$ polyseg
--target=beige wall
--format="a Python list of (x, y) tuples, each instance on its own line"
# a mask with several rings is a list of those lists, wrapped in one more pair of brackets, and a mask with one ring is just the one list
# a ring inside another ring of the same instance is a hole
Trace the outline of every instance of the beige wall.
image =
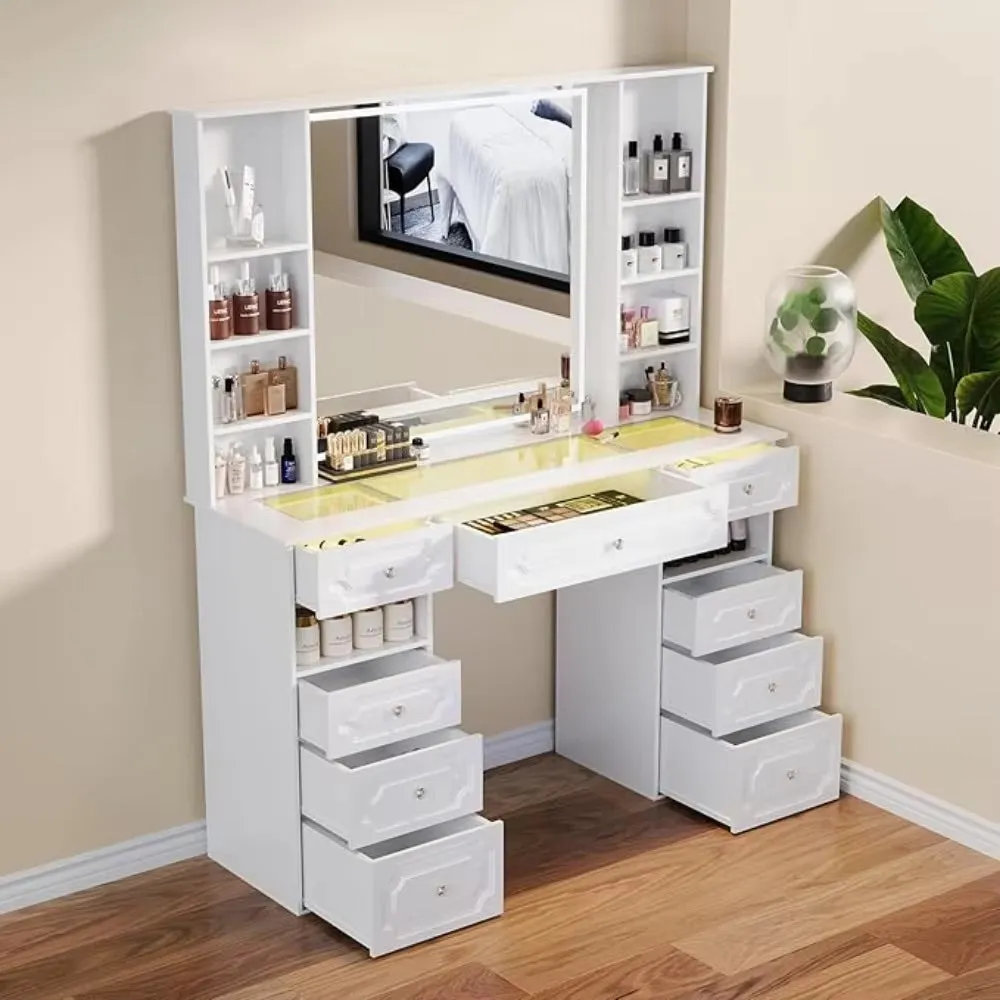
[[(725, 203), (724, 241), (714, 243), (709, 273), (722, 280), (712, 288), (712, 307), (724, 354), (723, 383), (730, 387), (777, 381), (761, 363), (765, 289), (784, 266), (817, 259), (849, 269), (864, 309), (917, 345), (923, 341), (876, 230), (877, 218), (866, 206), (879, 193), (894, 203), (906, 193), (926, 204), (956, 233), (980, 271), (996, 264), (1000, 203), (995, 195), (1000, 136), (990, 124), (1000, 91), (995, 41), (1000, 33), (1000, 8), (997, 4), (935, 0), (844, 0), (832, 5), (803, 0), (733, 0), (730, 22), (709, 25), (706, 35), (719, 46), (726, 33), (730, 53), (724, 190), (713, 191), (713, 208)], [(826, 704), (846, 715), (847, 757), (993, 820), (1000, 820), (1000, 756), (997, 583), (1000, 554), (1000, 441), (844, 396), (833, 405), (814, 409), (758, 401), (750, 409), (758, 418), (790, 430), (803, 449), (802, 506), (779, 519), (778, 550), (782, 562), (807, 569), (807, 627), (828, 637)], [(881, 362), (865, 344), (844, 383), (854, 385), (885, 379)]]
[[(196, 3), (192, 0), (5, 0), (0, 45), (0, 114), (5, 126), (0, 178), (5, 196), (6, 237), (0, 250), (0, 272), (33, 311), (2, 327), (5, 352), (27, 376), (9, 380), (2, 398), (8, 427), (6, 473), (0, 500), (0, 803), (0, 874), (198, 819), (202, 814), (192, 518), (183, 504), (180, 393), (169, 125), (165, 109), (330, 94), (361, 100), (367, 91), (455, 83), (660, 60), (676, 52), (683, 38), (682, 4), (657, 0), (512, 0), (470, 8), (466, 0), (427, 0), (418, 16), (397, 0), (376, 5), (328, 0), (292, 0), (282, 5), (279, 30), (263, 35), (274, 5), (257, 0)], [(466, 723), (488, 733), (547, 718), (551, 713), (551, 617), (547, 602), (528, 602), (505, 609), (459, 593), (445, 597), (440, 631), (449, 645), (468, 655)], [(407, 31), (387, 30), (399, 9)], [(501, 675), (502, 697), (489, 697)]]

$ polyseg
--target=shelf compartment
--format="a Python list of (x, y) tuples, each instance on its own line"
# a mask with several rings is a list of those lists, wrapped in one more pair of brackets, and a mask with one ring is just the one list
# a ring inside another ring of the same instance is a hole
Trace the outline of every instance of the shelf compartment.
[(663, 582), (665, 586), (707, 575), (725, 569), (766, 561), (769, 555), (764, 551), (751, 546), (742, 551), (734, 551), (675, 567), (663, 566)]
[(315, 664), (307, 667), (298, 667), (296, 674), (297, 679), (302, 679), (390, 656), (403, 652), (429, 649), (432, 641), (426, 637), (417, 636), (410, 640), (393, 643), (386, 643), (375, 649), (357, 650), (348, 656), (335, 658), (325, 657)]
[(266, 330), (259, 334), (246, 336), (233, 336), (224, 340), (218, 340), (210, 341), (210, 351), (215, 352), (222, 352), (239, 348), (246, 348), (261, 344), (272, 344), (301, 339), (309, 337), (312, 331), (310, 327), (301, 327), (287, 330), (273, 331)]
[(628, 209), (641, 208), (647, 206), (682, 203), (702, 199), (702, 191), (690, 191), (670, 194), (642, 194), (634, 196), (622, 196), (622, 209)]
[(278, 427), (289, 426), (312, 421), (312, 412), (298, 410), (279, 415), (250, 417), (230, 424), (215, 425), (212, 432), (216, 438), (228, 437)]
[(659, 283), (696, 277), (701, 274), (701, 269), (696, 267), (667, 271), (662, 271), (646, 274), (641, 274), (634, 277), (620, 280), (622, 287)]
[(690, 341), (677, 344), (664, 345), (646, 348), (642, 348), (619, 354), (619, 363), (624, 364), (662, 358), (697, 350), (698, 344)]
[(272, 256), (305, 252), (309, 250), (309, 244), (305, 242), (265, 241), (264, 245), (247, 247), (223, 245), (210, 248), (207, 254), (208, 265), (232, 261), (237, 261)]

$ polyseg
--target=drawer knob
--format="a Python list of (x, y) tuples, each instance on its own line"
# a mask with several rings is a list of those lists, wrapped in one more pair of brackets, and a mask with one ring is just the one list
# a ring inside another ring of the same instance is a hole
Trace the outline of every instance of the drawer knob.
[(743, 487), (744, 494), (748, 496), (752, 495), (754, 491), (754, 487), (752, 483), (746, 483)]
[(425, 788), (423, 787), (416, 788), (414, 793), (416, 798), (419, 800), (423, 799), (425, 795)]
[(384, 574), (386, 578), (391, 579), (395, 578), (396, 574), (396, 570), (394, 566), (389, 566), (384, 570)]
[(619, 551), (623, 550), (624, 542), (622, 538), (618, 538), (613, 541), (612, 545), (615, 550)]
[(402, 716), (405, 710), (404, 706), (402, 704), (398, 704), (393, 707), (392, 712), (394, 716), (398, 718), (398, 717)]
[(443, 884), (438, 886), (437, 885), (436, 894), (440, 897), (445, 896), (447, 891), (447, 886)]
[(752, 621), (756, 619), (756, 609), (752, 608), (747, 611), (747, 618)]
[(769, 682), (767, 688), (768, 692), (774, 694), (777, 689), (777, 683), (772, 681), (773, 682)]
[(789, 769), (786, 773), (786, 778), (790, 781), (794, 780), (797, 776), (798, 772), (797, 769)]

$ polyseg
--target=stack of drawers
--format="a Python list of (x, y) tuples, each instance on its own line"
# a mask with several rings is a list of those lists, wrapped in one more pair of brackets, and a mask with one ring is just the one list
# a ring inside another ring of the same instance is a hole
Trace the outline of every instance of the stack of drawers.
[[(500, 914), (503, 908), (503, 825), (475, 815), (483, 805), (483, 739), (456, 728), (461, 720), (461, 663), (443, 660), (424, 648), (393, 653), (388, 646), (385, 657), (354, 665), (336, 667), (298, 680), (304, 906), (368, 947), (375, 957)], [(453, 585), (453, 560), (450, 528), (431, 527), (330, 551), (296, 551), (296, 598), (325, 618), (366, 607), (425, 595)]]
[(664, 587), (662, 612), (660, 792), (729, 826), (735, 834), (836, 799), (839, 794), (842, 718), (816, 710), (821, 698), (823, 640), (801, 635), (802, 571), (789, 572), (761, 563), (749, 563)]

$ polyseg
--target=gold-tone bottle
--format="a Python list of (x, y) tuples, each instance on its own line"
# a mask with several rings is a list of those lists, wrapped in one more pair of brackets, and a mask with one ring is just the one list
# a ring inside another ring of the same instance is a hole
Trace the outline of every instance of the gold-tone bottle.
[(298, 376), (296, 367), (288, 364), (286, 356), (278, 356), (278, 367), (269, 371), (271, 385), (283, 384), (285, 388), (285, 405), (288, 410), (296, 409), (298, 405)]
[(266, 411), (266, 391), (270, 381), (269, 373), (261, 371), (259, 362), (251, 359), (249, 372), (240, 374), (240, 383), (242, 388), (244, 415), (250, 417), (264, 415)]

